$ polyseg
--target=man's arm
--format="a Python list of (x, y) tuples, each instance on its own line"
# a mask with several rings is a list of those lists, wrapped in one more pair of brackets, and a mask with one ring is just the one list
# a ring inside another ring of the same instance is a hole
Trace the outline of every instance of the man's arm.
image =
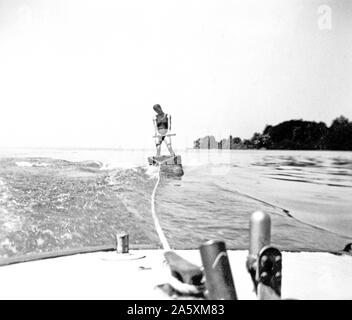
[(153, 118), (154, 129), (155, 131), (155, 135), (157, 135), (157, 129), (156, 120), (157, 119)]
[(169, 129), (171, 132), (171, 115), (169, 115)]

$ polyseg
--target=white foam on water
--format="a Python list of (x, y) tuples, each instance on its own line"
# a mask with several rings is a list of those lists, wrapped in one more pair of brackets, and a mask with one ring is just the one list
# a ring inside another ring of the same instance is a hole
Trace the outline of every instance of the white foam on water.
[(19, 167), (46, 167), (50, 165), (48, 163), (40, 162), (33, 162), (33, 163), (26, 161), (19, 161), (14, 163)]
[(66, 233), (60, 236), (62, 237), (60, 238), (68, 240), (72, 240), (73, 236), (71, 233)]
[(50, 165), (48, 163), (44, 163), (38, 162), (40, 163), (35, 163), (34, 166), (39, 167), (46, 167)]
[(22, 222), (20, 217), (10, 212), (5, 208), (0, 208), (0, 236), (2, 232), (3, 233), (10, 232), (14, 232), (20, 230), (22, 225)]
[(6, 249), (12, 252), (13, 253), (17, 253), (17, 249), (8, 238), (6, 238), (0, 243), (0, 247), (3, 249)]
[(8, 211), (6, 207), (8, 204), (8, 206), (12, 205), (8, 203), (8, 199), (10, 198), (10, 192), (4, 181), (0, 179), (0, 234), (1, 236), (1, 231), (3, 232), (7, 232), (16, 231), (21, 229), (22, 224), (20, 216), (16, 215), (15, 214)]
[(47, 229), (41, 232), (44, 234), (47, 234), (53, 237), (54, 237), (54, 232), (51, 230)]
[(0, 204), (5, 204), (7, 201), (9, 197), (9, 191), (4, 181), (0, 179)]
[(32, 163), (24, 161), (18, 161), (20, 162), (16, 162), (16, 165), (20, 167), (32, 167), (33, 165)]
[(44, 244), (45, 240), (44, 239), (40, 237), (41, 238), (39, 238), (36, 240), (37, 244), (37, 246), (42, 246)]
[(158, 178), (159, 172), (158, 173), (158, 168), (155, 166), (148, 166), (145, 173), (146, 173), (146, 175), (150, 178)]

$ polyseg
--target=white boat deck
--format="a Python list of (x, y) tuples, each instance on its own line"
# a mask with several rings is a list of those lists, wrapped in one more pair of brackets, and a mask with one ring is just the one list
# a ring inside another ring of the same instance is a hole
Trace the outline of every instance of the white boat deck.
[[(121, 300), (128, 299), (134, 300), (145, 299), (169, 299), (156, 285), (166, 283), (170, 273), (163, 260), (163, 250), (133, 250), (127, 255), (119, 255), (115, 252), (97, 252), (21, 263), (0, 267), (0, 299), (117, 299)], [(283, 252), (283, 261), (282, 298), (307, 299), (352, 299), (352, 256), (346, 255), (336, 255), (328, 253), (296, 252)], [(228, 252), (238, 299), (256, 299), (250, 277), (245, 266), (247, 251), (229, 251)], [(178, 254), (196, 264), (201, 265), (200, 255), (198, 250), (178, 250)]]

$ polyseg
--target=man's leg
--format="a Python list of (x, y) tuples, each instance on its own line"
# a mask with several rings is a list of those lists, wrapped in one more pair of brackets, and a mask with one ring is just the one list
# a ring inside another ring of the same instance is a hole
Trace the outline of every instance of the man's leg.
[(171, 143), (171, 139), (169, 136), (169, 141), (168, 143), (165, 139), (165, 142), (169, 151), (171, 155), (171, 156), (175, 156), (175, 154), (172, 148)]
[(156, 156), (160, 156), (161, 152), (162, 137), (158, 137), (158, 141), (156, 145), (156, 147), (157, 151)]

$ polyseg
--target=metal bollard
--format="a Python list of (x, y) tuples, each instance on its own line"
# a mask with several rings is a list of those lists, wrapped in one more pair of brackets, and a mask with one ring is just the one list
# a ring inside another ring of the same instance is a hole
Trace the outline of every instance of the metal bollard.
[(116, 235), (116, 249), (117, 253), (128, 253), (129, 251), (129, 236), (127, 233), (123, 232)]
[(216, 241), (210, 240), (200, 246), (200, 252), (206, 280), (207, 298), (211, 300), (237, 300), (237, 296), (233, 279), (231, 269), (226, 250), (225, 242), (221, 241)]
[(255, 291), (257, 291), (258, 279), (257, 271), (257, 267), (258, 256), (262, 248), (266, 246), (270, 245), (271, 239), (271, 220), (269, 215), (260, 211), (257, 211), (252, 214), (250, 218), (249, 251), (247, 259), (246, 264), (247, 269), (251, 276), (254, 286)]
[(270, 245), (271, 239), (271, 222), (270, 215), (266, 213), (260, 211), (256, 211), (251, 215), (250, 220), (250, 237), (249, 252), (249, 256), (257, 258), (260, 251), (263, 247)]

